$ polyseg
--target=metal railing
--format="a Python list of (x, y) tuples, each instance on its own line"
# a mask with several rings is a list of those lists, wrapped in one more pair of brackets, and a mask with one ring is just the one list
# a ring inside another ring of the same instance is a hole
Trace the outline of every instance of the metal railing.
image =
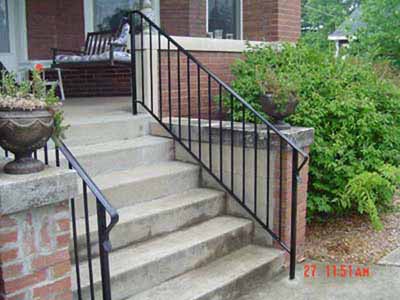
[[(159, 122), (186, 151), (251, 215), (290, 256), (290, 279), (295, 278), (296, 250), (297, 195), (299, 173), (308, 160), (308, 155), (276, 128), (230, 87), (144, 14), (139, 11), (132, 11), (129, 16), (131, 28), (131, 48), (132, 96), (133, 114), (138, 114), (137, 104), (139, 104)], [(289, 244), (283, 240), (282, 216), (284, 152), (288, 147), (291, 151), (291, 227)], [(271, 195), (271, 158), (272, 152), (271, 145), (272, 135), (279, 141), (279, 163), (277, 167), (279, 171), (278, 223), (275, 227), (270, 225)], [(223, 117), (227, 111), (234, 109), (243, 116), (251, 115), (254, 120), (251, 133), (243, 118), (240, 125), (243, 137), (240, 164), (236, 160), (234, 152), (238, 148), (235, 144), (234, 130), (237, 126), (232, 112), (227, 120)], [(230, 124), (230, 168), (224, 163), (223, 150), (223, 127), (226, 121)], [(254, 159), (252, 175), (245, 174), (247, 159), (246, 151), (253, 151), (246, 147), (245, 137), (248, 133), (253, 136)], [(267, 142), (265, 149), (266, 165), (262, 166), (259, 159), (259, 134), (262, 130), (266, 134)], [(259, 201), (259, 184), (261, 168), (266, 168), (266, 193), (264, 201)], [(234, 176), (234, 166), (241, 164), (243, 178), (240, 188), (235, 187)], [(246, 200), (246, 181), (255, 183), (252, 189), (253, 204)], [(219, 150), (219, 172), (212, 162), (215, 149)], [(212, 138), (212, 126), (217, 121), (219, 134), (218, 139)], [(202, 138), (202, 124), (208, 124), (208, 135)], [(208, 141), (207, 160), (201, 146)], [(188, 130), (184, 137), (182, 131), (184, 118)], [(230, 180), (223, 179), (226, 172), (230, 175)], [(261, 218), (259, 213), (262, 209), (265, 213), (265, 217)], [(177, 130), (172, 130), (177, 117)], [(299, 156), (304, 157), (299, 165)], [(266, 207), (259, 207), (264, 202)], [(198, 148), (192, 145), (198, 143)], [(198, 132), (196, 136), (191, 132)], [(218, 117), (213, 117), (217, 113)]]
[[(82, 297), (82, 288), (81, 281), (82, 265), (87, 263), (87, 267), (90, 289), (90, 299), (95, 300), (94, 264), (95, 264), (94, 256), (97, 251), (93, 247), (97, 246), (91, 242), (90, 213), (95, 213), (97, 219), (98, 241), (98, 250), (100, 269), (100, 273), (102, 296), (103, 300), (111, 300), (111, 288), (110, 273), (109, 254), (111, 251), (111, 245), (109, 236), (112, 229), (118, 222), (119, 216), (117, 211), (110, 203), (68, 148), (61, 140), (54, 139), (54, 143), (58, 146), (51, 150), (47, 145), (43, 148), (33, 153), (34, 158), (42, 158), (45, 164), (49, 165), (53, 164), (57, 167), (65, 166), (76, 171), (77, 174), (82, 182), (82, 189), (83, 213), (84, 227), (80, 231), (84, 230), (84, 237), (78, 240), (78, 234), (77, 199), (70, 199), (70, 208), (72, 225), (73, 249), (73, 260), (75, 269), (76, 287), (76, 295), (79, 300), (87, 300)], [(86, 255), (82, 260), (80, 257), (78, 242), (86, 241)], [(89, 201), (91, 201), (88, 192), (90, 191), (95, 202), (95, 212), (90, 212), (90, 208)], [(9, 153), (5, 150), (5, 158), (10, 157)], [(49, 157), (50, 151), (55, 153)], [(107, 225), (107, 218), (109, 222)]]

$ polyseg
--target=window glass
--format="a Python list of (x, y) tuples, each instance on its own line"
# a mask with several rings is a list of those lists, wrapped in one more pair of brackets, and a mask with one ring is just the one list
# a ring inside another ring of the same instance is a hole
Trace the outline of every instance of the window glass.
[(227, 38), (240, 39), (240, 22), (241, 24), (240, 15), (240, 0), (208, 0), (208, 30), (210, 34), (216, 38)]
[(0, 52), (10, 52), (9, 28), (8, 11), (7, 0), (0, 0)]
[(108, 30), (116, 30), (120, 24), (121, 19), (130, 11), (141, 8), (140, 7), (141, 0), (94, 0), (94, 19), (95, 31)]

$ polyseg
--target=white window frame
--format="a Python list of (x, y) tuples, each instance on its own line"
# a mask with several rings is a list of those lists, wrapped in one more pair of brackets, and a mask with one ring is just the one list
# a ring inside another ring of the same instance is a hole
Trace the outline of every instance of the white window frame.
[[(85, 34), (89, 32), (93, 32), (95, 27), (94, 22), (94, 0), (84, 0), (84, 14)], [(152, 0), (152, 3), (154, 3), (154, 11), (157, 25), (158, 24), (160, 24), (160, 0)]]
[[(239, 31), (240, 40), (243, 40), (243, 0), (239, 0), (239, 7), (240, 13), (239, 11), (240, 21), (239, 27), (240, 33)], [(206, 33), (210, 32), (209, 31), (209, 0), (206, 0)]]

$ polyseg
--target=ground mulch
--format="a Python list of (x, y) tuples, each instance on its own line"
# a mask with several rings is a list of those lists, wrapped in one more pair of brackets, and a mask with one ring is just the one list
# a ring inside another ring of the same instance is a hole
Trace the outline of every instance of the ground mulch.
[(376, 263), (383, 257), (400, 246), (400, 210), (398, 205), (400, 201), (396, 200), (397, 208), (392, 212), (381, 215), (381, 219), (385, 229), (376, 232), (372, 227), (367, 217), (354, 214), (353, 215), (338, 217), (331, 217), (324, 221), (313, 221), (307, 225), (307, 229), (305, 251), (305, 258), (324, 262), (337, 263), (346, 263), (369, 264)]

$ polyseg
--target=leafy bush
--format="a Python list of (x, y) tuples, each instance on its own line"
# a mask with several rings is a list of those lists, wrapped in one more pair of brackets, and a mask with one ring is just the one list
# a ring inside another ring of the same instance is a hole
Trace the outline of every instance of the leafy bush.
[(363, 0), (361, 7), (362, 11), (362, 21), (367, 25), (361, 27), (355, 35), (355, 38), (350, 45), (350, 52), (359, 56), (364, 56), (374, 60), (388, 60), (395, 66), (400, 69), (400, 5), (398, 0), (382, 0), (378, 1), (374, 0)]
[[(331, 54), (318, 51), (306, 45), (302, 44), (297, 46), (284, 45), (278, 51), (270, 47), (256, 47), (244, 53), (244, 59), (236, 62), (231, 69), (236, 79), (232, 82), (233, 88), (260, 112), (261, 108), (259, 101), (260, 88), (255, 79), (255, 69), (271, 68), (278, 74), (282, 74), (299, 83), (299, 91), (300, 103), (296, 113), (289, 120), (290, 124), (315, 128), (315, 142), (311, 149), (310, 182), (308, 204), (309, 218), (319, 213), (342, 213), (358, 206), (360, 213), (368, 213), (374, 218), (372, 209), (359, 208), (365, 205), (354, 199), (358, 195), (352, 192), (357, 188), (364, 189), (367, 182), (373, 182), (376, 187), (371, 187), (375, 193), (370, 193), (371, 200), (366, 205), (373, 203), (376, 208), (381, 201), (385, 206), (389, 188), (388, 181), (392, 190), (395, 182), (384, 177), (380, 171), (387, 164), (398, 167), (400, 160), (400, 88), (391, 81), (377, 74), (373, 65), (356, 59), (336, 60)], [(239, 103), (235, 103), (232, 112), (236, 120), (240, 120), (242, 116)], [(252, 121), (251, 116), (246, 116), (246, 121)], [(224, 104), (229, 106), (229, 101)], [(367, 175), (363, 172), (371, 172)]]

